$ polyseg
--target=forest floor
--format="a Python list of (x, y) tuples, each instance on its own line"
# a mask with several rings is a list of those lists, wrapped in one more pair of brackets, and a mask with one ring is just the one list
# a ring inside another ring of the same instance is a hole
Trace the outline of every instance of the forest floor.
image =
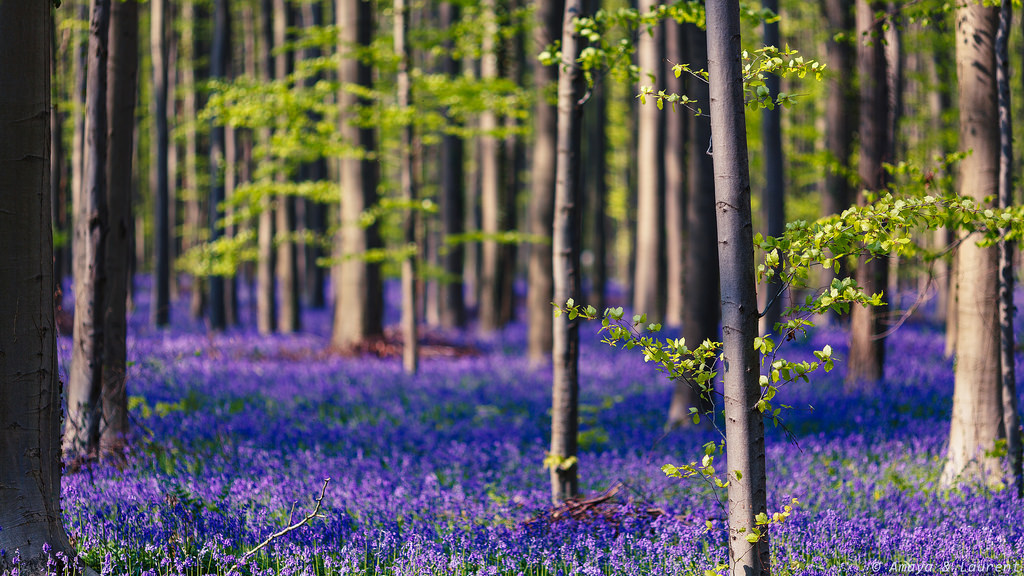
[[(580, 482), (586, 502), (552, 510), (544, 461), (550, 426), (550, 368), (531, 369), (525, 358), (525, 327), (519, 322), (493, 335), (429, 330), (427, 338), (441, 352), (424, 357), (418, 375), (406, 376), (394, 355), (339, 356), (326, 353), (330, 319), (327, 310), (306, 310), (302, 334), (261, 337), (249, 328), (210, 335), (202, 324), (188, 321), (184, 302), (175, 307), (172, 329), (149, 328), (146, 287), (142, 279), (129, 333), (129, 390), (134, 440), (126, 470), (95, 464), (65, 477), (63, 509), (72, 540), (88, 563), (106, 575), (224, 574), (249, 550), (242, 574), (660, 575), (722, 573), (727, 559), (724, 496), (704, 481), (667, 479), (660, 466), (701, 460), (703, 444), (721, 438), (711, 427), (663, 431), (673, 385), (637, 354), (601, 345), (596, 322), (582, 327)], [(889, 338), (885, 381), (875, 390), (844, 392), (842, 361), (833, 372), (782, 388), (776, 402), (787, 405), (780, 428), (768, 423), (769, 510), (776, 513), (798, 500), (789, 519), (769, 529), (774, 574), (935, 573), (1024, 573), (1024, 506), (1009, 493), (968, 484), (946, 491), (938, 483), (948, 433), (953, 391), (952, 360), (944, 359), (942, 330), (922, 321), (910, 321)], [(781, 348), (783, 356), (802, 360), (827, 343), (844, 359), (848, 336), (839, 328), (822, 328)], [(270, 536), (315, 512), (312, 521), (258, 548)], [(66, 374), (71, 339), (60, 337), (61, 370)], [(393, 305), (387, 321), (398, 321)]]

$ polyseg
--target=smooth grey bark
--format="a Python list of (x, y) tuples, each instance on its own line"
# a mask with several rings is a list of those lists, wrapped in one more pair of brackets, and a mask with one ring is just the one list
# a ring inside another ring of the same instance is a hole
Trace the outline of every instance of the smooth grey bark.
[[(186, 208), (184, 218), (183, 251), (200, 244), (200, 231), (204, 220), (198, 192), (199, 188), (198, 136), (195, 126), (199, 107), (197, 102), (196, 69), (197, 38), (192, 26), (182, 26), (179, 46), (182, 98), (182, 120), (185, 128), (184, 147), (184, 172), (185, 180), (183, 188), (190, 192), (185, 199)], [(205, 282), (201, 277), (193, 277), (190, 298), (190, 317), (201, 320), (206, 299)], [(181, 9), (181, 20), (191, 22), (197, 19), (194, 0), (182, 0)]]
[[(4, 247), (0, 262), (0, 361), (0, 527), (0, 550), (20, 550), (19, 574), (33, 576), (46, 574), (48, 555), (43, 552), (44, 543), (73, 559), (75, 555), (62, 522), (60, 511), (61, 461), (61, 388), (58, 380), (52, 256), (53, 251), (49, 181), (50, 62), (51, 6), (49, 2), (0, 2), (0, 95), (0, 246)], [(10, 551), (0, 562), (1, 572), (13, 570)]]
[[(765, 187), (762, 197), (762, 217), (764, 224), (764, 231), (767, 236), (778, 237), (785, 232), (785, 206), (784, 159), (782, 141), (781, 107), (777, 106), (773, 109), (763, 109), (762, 114), (762, 143), (764, 162)], [(786, 305), (784, 292), (785, 286), (777, 274), (765, 287), (764, 307), (760, 330), (762, 334), (774, 333)], [(770, 23), (765, 21), (763, 25), (764, 46), (781, 47), (778, 21)], [(772, 98), (777, 98), (781, 85), (779, 76), (769, 73), (765, 79), (765, 84)], [(775, 13), (779, 12), (779, 0), (765, 0), (761, 6)]]
[[(664, 227), (664, 201), (665, 197), (664, 178), (664, 116), (653, 103), (639, 107), (637, 133), (637, 227), (636, 232), (633, 307), (636, 314), (647, 314), (651, 322), (662, 322), (665, 318)], [(649, 33), (643, 30), (638, 41), (637, 52), (637, 64), (640, 69), (638, 88), (656, 83), (658, 74), (661, 70), (664, 53), (661, 27), (657, 26)], [(658, 3), (654, 0), (640, 0), (638, 7), (639, 13), (648, 13)]]
[[(501, 170), (504, 142), (494, 134), (499, 128), (499, 118), (496, 110), (488, 109), (479, 115), (479, 151), (481, 228), (486, 237), (492, 237), (502, 232), (502, 177)], [(501, 315), (501, 289), (503, 266), (503, 248), (494, 238), (485, 238), (481, 245), (480, 290), (478, 306), (479, 327), (483, 331), (495, 331), (503, 325)], [(499, 76), (497, 10), (496, 0), (483, 0), (481, 7), (487, 21), (482, 40), (480, 64), (480, 79), (485, 82), (496, 80)]]
[(707, 39), (711, 126), (714, 142), (713, 151), (719, 256), (723, 343), (721, 370), (723, 374), (727, 448), (729, 549), (730, 573), (735, 576), (767, 575), (771, 572), (767, 532), (753, 544), (746, 539), (756, 527), (756, 515), (766, 512), (766, 468), (763, 417), (756, 405), (760, 397), (759, 360), (753, 344), (758, 328), (749, 174), (744, 111), (740, 37), (739, 6), (737, 0), (708, 0), (707, 5)]
[[(553, 222), (557, 137), (557, 105), (553, 100), (552, 88), (557, 86), (559, 69), (555, 66), (538, 66), (534, 71), (535, 106), (534, 111), (534, 137), (531, 176), (531, 192), (529, 206), (529, 229), (531, 234), (537, 237), (551, 238)], [(552, 251), (548, 245), (534, 244), (529, 249), (527, 305), (528, 323), (528, 356), (530, 364), (535, 366), (545, 361), (551, 351), (553, 318), (552, 300), (553, 296)], [(534, 33), (534, 48), (539, 51), (561, 37), (563, 1), (537, 3)]]
[[(72, 259), (71, 266), (73, 279), (75, 258), (74, 226), (80, 210), (81, 194), (84, 184), (85, 116), (87, 76), (88, 34), (75, 33), (73, 62), (74, 68), (74, 87), (73, 91), (74, 129), (72, 140), (71, 176), (72, 228), (69, 235), (70, 251)], [(89, 0), (77, 0), (75, 18), (81, 21), (88, 21), (90, 4)]]
[(138, 0), (120, 0), (111, 4), (109, 28), (108, 87), (107, 95), (108, 151), (106, 156), (108, 221), (109, 229), (106, 236), (105, 256), (107, 283), (104, 311), (104, 335), (102, 379), (102, 423), (100, 441), (101, 456), (122, 462), (129, 425), (126, 384), (127, 358), (127, 303), (131, 273), (129, 268), (133, 222), (132, 202), (133, 192), (132, 186), (136, 96), (138, 80), (139, 29)]
[[(223, 236), (223, 227), (221, 223), (224, 216), (223, 203), (226, 196), (225, 192), (224, 175), (226, 159), (225, 127), (211, 120), (210, 133), (210, 192), (208, 210), (209, 241), (214, 242)], [(230, 77), (231, 42), (230, 13), (227, 0), (214, 0), (213, 38), (210, 59), (210, 79), (227, 81)], [(225, 296), (225, 277), (213, 273), (209, 278), (209, 312), (210, 328), (217, 331), (227, 329), (227, 318)]]
[[(953, 405), (947, 459), (941, 478), (944, 485), (950, 485), (960, 479), (977, 477), (988, 482), (1000, 482), (1002, 477), (1001, 461), (991, 453), (996, 441), (1004, 436), (1001, 384), (1000, 338), (998, 316), (998, 249), (994, 247), (978, 247), (976, 237), (968, 236), (962, 242), (957, 253), (958, 319)], [(956, 14), (956, 56), (959, 88), (960, 148), (974, 151), (961, 161), (958, 193), (990, 208), (995, 205), (984, 201), (999, 192), (999, 124), (997, 112), (994, 41), (998, 25), (998, 8), (983, 6), (981, 0), (976, 0), (957, 7)]]
[[(663, 154), (665, 197), (664, 201), (665, 237), (665, 278), (666, 301), (665, 324), (669, 326), (681, 326), (683, 317), (685, 276), (686, 221), (686, 143), (689, 118), (691, 114), (687, 108), (680, 107), (664, 111), (662, 119), (665, 124)], [(663, 24), (665, 47), (660, 78), (664, 78), (662, 84), (669, 93), (686, 94), (684, 77), (677, 78), (671, 69), (674, 63), (687, 61), (686, 40), (683, 25), (668, 19)]]
[(72, 358), (68, 376), (67, 417), (64, 433), (64, 454), (70, 458), (92, 458), (97, 456), (100, 434), (104, 332), (103, 314), (107, 282), (105, 256), (108, 222), (106, 190), (107, 186), (107, 66), (110, 12), (110, 0), (94, 0), (91, 8), (86, 113), (83, 189), (80, 193), (79, 211), (75, 216), (75, 305)]
[[(1003, 426), (1006, 437), (1011, 481), (1018, 497), (1024, 496), (1024, 469), (1022, 465), (1022, 445), (1020, 425), (1019, 404), (1016, 388), (1015, 359), (1014, 353), (1015, 343), (1013, 324), (1015, 313), (1013, 292), (1015, 287), (1013, 257), (1016, 250), (1016, 243), (1004, 239), (998, 244), (1000, 349)], [(1005, 209), (1013, 205), (1013, 142), (1009, 64), (1009, 41), (1012, 18), (1012, 2), (1001, 3), (995, 46), (1000, 144), (999, 177), (999, 207)]]
[(333, 288), (336, 292), (334, 318), (331, 345), (342, 349), (369, 338), (382, 335), (383, 289), (379, 264), (367, 263), (363, 258), (367, 250), (380, 248), (381, 242), (376, 224), (363, 228), (360, 224), (361, 213), (377, 203), (378, 167), (374, 156), (377, 152), (375, 128), (358, 125), (355, 107), (365, 102), (344, 86), (349, 83), (366, 88), (372, 87), (372, 68), (355, 57), (351, 50), (369, 46), (372, 42), (374, 27), (372, 5), (366, 0), (340, 0), (336, 8), (336, 21), (340, 35), (340, 49), (343, 53), (339, 69), (339, 79), (342, 84), (338, 98), (340, 110), (340, 134), (346, 142), (360, 146), (363, 156), (343, 158), (341, 169), (341, 230), (337, 238), (335, 259), (340, 263), (335, 267)]
[[(686, 213), (687, 240), (686, 244), (683, 313), (683, 337), (692, 349), (707, 339), (718, 341), (721, 310), (719, 295), (719, 263), (717, 227), (715, 204), (715, 186), (710, 123), (705, 106), (703, 115), (689, 118), (688, 126), (687, 183), (688, 190)], [(676, 381), (670, 406), (667, 425), (673, 427), (692, 423), (688, 408), (697, 407), (704, 411), (711, 409), (710, 398), (701, 398), (700, 393), (684, 381)], [(698, 70), (707, 66), (707, 33), (693, 25), (686, 25), (687, 61)], [(710, 97), (707, 83), (692, 77), (687, 80), (686, 94), (700, 102), (707, 103)]]
[[(465, 201), (464, 140), (456, 134), (445, 134), (442, 140), (440, 165), (441, 195), (440, 203), (442, 231), (446, 237), (460, 236), (465, 230)], [(463, 275), (467, 255), (462, 242), (447, 244), (442, 260), (442, 266), (447, 277), (441, 290), (440, 309), (440, 324), (448, 328), (460, 328), (465, 326), (466, 316)], [(459, 19), (459, 5), (455, 2), (442, 2), (440, 6), (441, 27), (449, 31)], [(455, 47), (454, 38), (447, 38), (444, 45), (448, 53), (442, 63), (444, 73), (454, 79), (461, 71), (460, 62), (450, 53)], [(448, 121), (455, 128), (455, 120), (448, 114)]]
[[(278, 316), (278, 330), (283, 333), (293, 333), (301, 330), (301, 317), (297, 246), (293, 238), (296, 227), (296, 197), (289, 195), (279, 195), (277, 200), (276, 221), (276, 273), (279, 299)], [(283, 47), (288, 43), (288, 28), (293, 25), (292, 11), (287, 0), (274, 0), (274, 46)], [(282, 50), (275, 56), (275, 77), (281, 81), (285, 80), (292, 71), (291, 50)], [(277, 182), (285, 182), (288, 177), (282, 164), (277, 174)]]
[[(877, 192), (885, 189), (888, 178), (882, 163), (890, 161), (889, 102), (883, 23), (874, 14), (885, 9), (885, 3), (876, 1), (857, 0), (856, 11), (858, 78), (860, 86), (860, 156), (858, 172), (863, 191)], [(885, 342), (882, 319), (888, 310), (888, 306), (854, 306), (851, 312), (850, 343), (846, 380), (846, 389), (855, 389), (861, 385), (873, 385), (881, 380), (884, 374)], [(867, 294), (887, 291), (888, 262), (884, 259), (860, 257), (854, 277)], [(857, 196), (857, 204), (862, 206), (867, 203), (867, 195), (863, 192)]]
[[(272, 198), (264, 197), (260, 199), (261, 209), (257, 224), (257, 247), (259, 258), (256, 264), (256, 276), (257, 331), (265, 336), (277, 330), (277, 307), (275, 274), (277, 253), (274, 248), (275, 226), (275, 204)], [(260, 57), (262, 76), (268, 82), (276, 78), (275, 61), (272, 54), (275, 43), (275, 33), (273, 20), (274, 8), (274, 0), (261, 0), (260, 20), (261, 34)], [(269, 149), (271, 137), (271, 128), (261, 128), (260, 137), (265, 150)], [(274, 162), (267, 150), (263, 162), (270, 163)]]
[[(418, 251), (404, 257), (401, 266), (402, 306), (403, 356), (403, 367), (406, 373), (414, 374), (418, 371), (419, 355), (417, 328), (418, 321), (416, 301), (417, 297), (416, 275)], [(400, 110), (406, 110), (412, 105), (413, 99), (410, 75), (411, 57), (408, 41), (409, 25), (409, 7), (404, 0), (394, 0), (393, 5), (394, 20), (393, 24), (394, 46), (395, 53), (399, 59), (396, 82), (397, 94), (397, 105)], [(402, 127), (400, 139), (400, 156), (399, 163), (401, 198), (411, 204), (416, 198), (416, 188), (414, 174), (413, 142), (414, 138), (413, 127), (411, 123)], [(416, 213), (411, 209), (405, 217), (404, 228), (404, 240), (408, 246), (416, 246)]]
[[(563, 307), (569, 298), (578, 299), (580, 295), (581, 164), (582, 102), (586, 87), (582, 72), (575, 63), (583, 47), (583, 39), (576, 34), (573, 19), (590, 14), (587, 0), (567, 0), (564, 7), (562, 33), (563, 61), (559, 63), (556, 179), (552, 253), (554, 302)], [(556, 464), (550, 467), (552, 502), (557, 504), (578, 494), (578, 464), (575, 460), (578, 451), (579, 341), (579, 319), (570, 320), (567, 314), (560, 314), (553, 321), (553, 381), (552, 434), (549, 455)]]
[(150, 46), (152, 65), (152, 103), (151, 114), (153, 124), (150, 167), (154, 198), (154, 273), (151, 318), (153, 324), (160, 327), (168, 325), (170, 320), (170, 277), (171, 241), (169, 183), (169, 166), (168, 91), (168, 12), (167, 0), (150, 0)]

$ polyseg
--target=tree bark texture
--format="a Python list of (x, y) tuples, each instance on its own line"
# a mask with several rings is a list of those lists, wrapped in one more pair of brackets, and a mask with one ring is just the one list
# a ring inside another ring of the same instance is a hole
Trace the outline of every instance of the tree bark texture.
[[(664, 228), (665, 202), (664, 174), (665, 170), (663, 153), (665, 125), (663, 114), (652, 102), (639, 107), (638, 113), (637, 170), (637, 191), (638, 195), (633, 307), (636, 314), (647, 314), (651, 322), (662, 322), (665, 318)], [(640, 69), (639, 87), (646, 85), (656, 85), (664, 56), (664, 48), (661, 27), (657, 26), (651, 33), (642, 30), (638, 41), (637, 54), (637, 64)], [(654, 0), (640, 0), (638, 7), (640, 13), (647, 13), (658, 3)]]
[(730, 573), (735, 576), (769, 575), (770, 571), (769, 544), (766, 533), (753, 544), (746, 539), (756, 527), (755, 515), (766, 512), (766, 478), (765, 441), (762, 415), (756, 406), (760, 396), (759, 361), (753, 344), (758, 328), (749, 174), (742, 83), (739, 7), (737, 0), (710, 0), (707, 4), (707, 43), (709, 69), (711, 129), (714, 139), (713, 152), (721, 277), (720, 285), (723, 332), (722, 370), (724, 385), (727, 455), (727, 469), (730, 473), (728, 491), (728, 510)]
[[(557, 66), (538, 66), (534, 72), (535, 104), (533, 158), (531, 173), (531, 191), (529, 209), (529, 228), (532, 236), (552, 238), (557, 140), (557, 103), (553, 103), (551, 89), (557, 85), (559, 72)], [(528, 312), (528, 357), (531, 365), (537, 365), (545, 360), (551, 351), (552, 342), (553, 308), (552, 250), (549, 245), (533, 244), (529, 249), (527, 308)], [(539, 51), (561, 37), (563, 1), (538, 2), (536, 15), (534, 48)]]
[[(875, 17), (875, 13), (885, 9), (884, 2), (857, 0), (856, 11), (858, 77), (860, 85), (860, 100), (861, 104), (859, 128), (861, 148), (858, 172), (863, 190), (878, 192), (885, 189), (887, 180), (883, 162), (889, 162), (889, 105), (887, 71), (882, 21)], [(850, 345), (846, 382), (847, 389), (854, 389), (861, 385), (873, 385), (883, 378), (885, 346), (883, 318), (889, 307), (854, 306), (851, 313)], [(887, 291), (888, 262), (884, 259), (860, 257), (855, 274), (856, 282), (869, 294)], [(863, 207), (868, 201), (867, 195), (860, 193), (856, 202)]]
[[(576, 34), (573, 19), (590, 14), (587, 0), (566, 0), (564, 8), (562, 35), (563, 61), (559, 63), (556, 179), (553, 224), (553, 278), (554, 302), (563, 307), (569, 298), (577, 299), (580, 294), (581, 165), (582, 99), (586, 87), (582, 73), (575, 63), (583, 46), (583, 40)], [(578, 465), (575, 461), (578, 448), (578, 400), (579, 320), (570, 320), (567, 314), (561, 314), (553, 321), (553, 389), (552, 432), (550, 456), (560, 464), (550, 467), (552, 502), (559, 503), (578, 494)]]
[(341, 230), (337, 239), (336, 258), (341, 263), (336, 266), (333, 285), (336, 291), (332, 346), (345, 347), (382, 334), (383, 289), (379, 264), (365, 262), (364, 257), (367, 250), (378, 248), (382, 245), (376, 224), (363, 228), (360, 224), (361, 213), (377, 203), (378, 166), (374, 157), (377, 148), (375, 128), (356, 125), (356, 108), (362, 100), (343, 85), (352, 84), (367, 88), (372, 87), (372, 71), (369, 65), (359, 61), (351, 50), (371, 45), (374, 27), (372, 5), (367, 0), (342, 0), (337, 4), (336, 17), (343, 55), (339, 69), (339, 78), (343, 86), (339, 92), (341, 135), (345, 141), (360, 146), (363, 156), (343, 158), (341, 170)]
[[(1003, 418), (1000, 378), (1000, 339), (998, 315), (998, 249), (994, 247), (979, 248), (976, 237), (968, 236), (960, 245), (957, 256), (958, 303), (957, 309), (958, 323), (952, 420), (947, 458), (941, 479), (947, 486), (961, 477), (979, 476), (989, 482), (1000, 481), (1002, 474), (999, 459), (991, 455), (997, 439), (1001, 438)], [(999, 192), (999, 131), (994, 44), (998, 23), (998, 7), (985, 7), (980, 0), (956, 8), (956, 53), (959, 89), (960, 129), (960, 148), (974, 151), (962, 161), (960, 169), (959, 193), (980, 203)]]
[[(72, 558), (76, 557), (62, 523), (60, 511), (61, 459), (61, 392), (57, 366), (49, 179), (50, 49), (51, 6), (49, 2), (0, 2), (0, 74), (0, 206), (0, 246), (4, 247), (0, 264), (0, 346), (0, 527), (0, 549), (20, 551), (19, 574), (34, 576), (45, 574), (48, 555), (43, 552), (44, 543)], [(10, 571), (13, 553), (0, 559), (0, 572)]]
[(126, 384), (127, 358), (127, 301), (131, 276), (129, 268), (133, 227), (132, 189), (136, 94), (138, 81), (139, 19), (137, 0), (112, 2), (109, 30), (107, 113), (108, 117), (107, 198), (109, 231), (106, 237), (105, 254), (107, 285), (104, 313), (104, 332), (102, 390), (102, 409), (103, 421), (100, 440), (101, 455), (122, 461), (129, 425)]
[(91, 9), (87, 90), (83, 189), (75, 224), (75, 305), (72, 360), (68, 378), (67, 411), (68, 416), (64, 433), (64, 453), (70, 457), (93, 457), (97, 455), (100, 432), (104, 329), (103, 314), (107, 282), (105, 258), (106, 236), (109, 227), (106, 200), (107, 176), (107, 66), (110, 12), (110, 0), (94, 0)]

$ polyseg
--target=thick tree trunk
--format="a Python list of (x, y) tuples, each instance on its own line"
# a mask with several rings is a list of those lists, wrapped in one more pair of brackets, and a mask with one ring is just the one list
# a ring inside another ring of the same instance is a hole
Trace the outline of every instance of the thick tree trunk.
[[(718, 341), (721, 312), (719, 296), (719, 263), (713, 158), (711, 154), (711, 127), (708, 116), (704, 115), (689, 120), (687, 167), (688, 185), (686, 216), (688, 237), (686, 245), (685, 294), (683, 313), (683, 336), (689, 347), (694, 348), (707, 339)], [(699, 407), (703, 412), (711, 408), (710, 398), (701, 399), (699, 391), (692, 388), (686, 381), (676, 381), (666, 424), (670, 427), (690, 424), (689, 407)], [(688, 25), (686, 29), (688, 60), (694, 68), (704, 68), (707, 64), (707, 36), (704, 30)], [(691, 77), (687, 83), (687, 94), (703, 104), (710, 100), (707, 83)]]
[(168, 48), (167, 35), (168, 21), (167, 0), (150, 0), (150, 43), (152, 63), (152, 80), (153, 106), (151, 110), (154, 129), (151, 134), (151, 177), (154, 189), (154, 273), (151, 317), (154, 325), (162, 327), (168, 325), (170, 320), (170, 247), (171, 239), (169, 185), (169, 139), (167, 110), (168, 86), (168, 69), (167, 64)]
[[(553, 221), (557, 133), (557, 105), (553, 103), (552, 87), (556, 86), (559, 72), (557, 66), (538, 66), (534, 72), (535, 107), (534, 114), (534, 139), (531, 174), (532, 179), (529, 209), (529, 229), (531, 234), (538, 237), (551, 238)], [(552, 345), (553, 307), (552, 250), (548, 245), (534, 244), (529, 249), (528, 290), (527, 294), (528, 324), (528, 356), (530, 364), (536, 366), (546, 360)], [(534, 47), (538, 51), (560, 38), (564, 1), (538, 2), (536, 16)]]
[[(784, 177), (783, 171), (784, 163), (782, 140), (781, 107), (777, 106), (773, 109), (762, 110), (762, 145), (764, 153), (764, 165), (765, 187), (762, 197), (762, 213), (765, 235), (779, 238), (785, 230)], [(786, 305), (784, 287), (778, 275), (765, 286), (764, 307), (760, 330), (763, 335), (773, 333)], [(764, 44), (770, 46), (781, 47), (778, 21), (771, 23), (763, 22)], [(777, 75), (769, 74), (764, 81), (772, 98), (776, 98), (780, 90), (780, 79)], [(778, 0), (765, 0), (761, 6), (778, 14), (779, 8)]]
[(376, 224), (363, 229), (360, 223), (361, 213), (377, 203), (378, 166), (372, 156), (377, 151), (375, 128), (357, 126), (355, 108), (363, 101), (344, 86), (351, 83), (365, 88), (372, 88), (372, 69), (352, 53), (353, 48), (370, 46), (374, 28), (372, 5), (364, 0), (340, 0), (335, 11), (343, 55), (339, 70), (339, 79), (343, 86), (339, 94), (341, 135), (345, 141), (358, 145), (365, 156), (343, 158), (341, 170), (341, 230), (338, 236), (335, 257), (340, 263), (336, 267), (333, 286), (336, 291), (332, 346), (342, 348), (382, 334), (383, 290), (379, 265), (366, 262), (363, 258), (367, 250), (379, 248), (381, 244)]
[(753, 345), (758, 327), (749, 179), (742, 83), (739, 7), (737, 0), (712, 0), (707, 3), (707, 17), (711, 128), (714, 139), (714, 168), (721, 276), (720, 284), (723, 333), (722, 369), (724, 382), (729, 506), (728, 510), (730, 573), (735, 576), (769, 575), (770, 569), (768, 534), (752, 543), (747, 540), (757, 526), (755, 517), (766, 512), (766, 478), (765, 441), (762, 415), (756, 406), (760, 396), (758, 357)]
[(133, 142), (135, 127), (135, 110), (138, 79), (139, 20), (137, 0), (112, 2), (109, 29), (108, 79), (110, 83), (107, 95), (108, 133), (108, 152), (106, 157), (108, 222), (109, 226), (105, 247), (107, 284), (104, 323), (102, 403), (103, 423), (100, 440), (101, 454), (118, 462), (122, 460), (129, 426), (126, 385), (127, 355), (127, 314), (126, 305), (131, 277), (129, 267), (133, 218), (132, 208)]
[[(861, 146), (859, 169), (859, 177), (864, 190), (876, 192), (885, 189), (887, 178), (883, 165), (890, 149), (888, 141), (888, 114), (889, 104), (885, 48), (883, 41), (882, 21), (875, 18), (875, 13), (884, 9), (884, 2), (857, 0), (856, 24), (858, 35), (857, 54), (861, 101), (859, 130)], [(873, 385), (883, 378), (885, 344), (882, 319), (889, 307), (854, 306), (851, 315), (851, 338), (846, 380), (847, 389), (855, 389), (860, 385)], [(855, 274), (857, 283), (869, 294), (887, 291), (888, 262), (881, 258), (868, 259), (860, 257)], [(865, 205), (868, 197), (863, 193), (857, 196), (858, 205)]]
[[(24, 576), (45, 575), (49, 555), (42, 550), (48, 545), (52, 553), (76, 557), (62, 523), (60, 509), (61, 462), (60, 457), (61, 391), (57, 370), (49, 180), (50, 46), (51, 7), (49, 2), (0, 2), (0, 105), (0, 206), (0, 246), (4, 247), (0, 269), (0, 331), (0, 347), (4, 352), (0, 367), (0, 527), (0, 548), (9, 551), (0, 561), (0, 573), (16, 570)], [(20, 564), (15, 568), (11, 563), (14, 550), (20, 550)]]
[[(660, 110), (651, 102), (640, 107), (638, 112), (637, 187), (638, 196), (633, 305), (635, 313), (647, 314), (651, 322), (663, 322), (665, 317), (664, 230), (664, 156), (662, 151), (664, 143), (664, 118)], [(637, 62), (641, 76), (638, 86), (652, 85), (661, 69), (664, 55), (661, 27), (657, 26), (652, 33), (643, 32), (640, 36), (637, 49)], [(654, 0), (641, 0), (638, 5), (639, 12), (647, 13), (658, 3)]]
[[(1004, 240), (999, 243), (998, 262), (1000, 275), (999, 282), (999, 301), (1001, 392), (1004, 431), (1007, 439), (1011, 480), (1018, 497), (1024, 496), (1024, 470), (1022, 466), (1022, 447), (1018, 398), (1016, 388), (1015, 362), (1014, 311), (1014, 274), (1013, 257), (1017, 243)], [(1012, 4), (1004, 1), (1000, 8), (999, 24), (995, 42), (1000, 143), (999, 180), (999, 207), (1005, 209), (1013, 205), (1013, 144), (1009, 66), (1009, 40), (1012, 17)]]
[[(575, 63), (583, 46), (583, 40), (576, 34), (573, 19), (589, 15), (588, 0), (566, 0), (564, 10), (562, 33), (563, 62), (559, 63), (556, 179), (553, 224), (553, 278), (554, 302), (563, 307), (569, 298), (579, 299), (580, 285), (581, 159), (582, 98), (586, 87), (582, 73)], [(570, 320), (567, 314), (560, 314), (553, 322), (553, 396), (550, 476), (553, 502), (558, 503), (578, 494), (578, 465), (576, 459), (578, 446), (579, 346), (579, 320)]]
[[(414, 374), (418, 371), (419, 353), (417, 338), (416, 273), (418, 254), (414, 252), (403, 259), (401, 269), (402, 301), (402, 326), (404, 342), (403, 353), (403, 366), (406, 373)], [(406, 110), (413, 104), (410, 76), (411, 57), (408, 43), (409, 19), (409, 7), (404, 0), (394, 0), (393, 6), (394, 20), (394, 50), (398, 58), (397, 91), (397, 105), (400, 110)], [(400, 140), (400, 183), (402, 200), (412, 203), (416, 198), (413, 155), (413, 127), (411, 123), (402, 128)], [(415, 222), (417, 217), (415, 211), (410, 210), (405, 217), (404, 234), (407, 246), (416, 246)]]
[[(996, 247), (978, 247), (976, 237), (968, 236), (960, 245), (957, 256), (958, 303), (957, 310), (958, 323), (953, 408), (947, 460), (942, 476), (943, 483), (949, 485), (962, 477), (980, 476), (984, 480), (997, 483), (1002, 477), (1000, 462), (991, 452), (1003, 429), (998, 309), (998, 251)], [(997, 115), (997, 86), (994, 71), (996, 64), (993, 44), (998, 24), (998, 8), (985, 6), (978, 0), (959, 7), (956, 12), (956, 54), (959, 85), (960, 131), (960, 147), (974, 152), (961, 161), (959, 193), (981, 203), (998, 192), (999, 160), (999, 125)]]
[[(462, 138), (453, 134), (444, 134), (441, 149), (441, 215), (443, 234), (448, 237), (461, 235), (465, 229), (465, 204), (464, 143)], [(463, 274), (466, 258), (462, 242), (448, 245), (442, 257), (446, 279), (441, 290), (440, 309), (440, 324), (448, 328), (462, 328), (466, 321)], [(459, 19), (459, 5), (455, 2), (443, 2), (440, 7), (442, 28), (450, 30)], [(449, 53), (443, 61), (444, 74), (453, 78), (460, 73), (461, 67), (458, 60)], [(454, 39), (448, 39), (445, 44), (448, 51), (455, 49)], [(450, 124), (454, 120), (449, 116)]]
[(107, 177), (106, 173), (107, 137), (107, 67), (110, 0), (94, 0), (91, 11), (86, 113), (84, 178), (75, 226), (75, 306), (72, 359), (68, 378), (67, 411), (68, 417), (64, 433), (64, 453), (70, 457), (96, 457), (100, 433), (104, 329), (103, 311), (105, 306), (106, 274), (105, 254), (108, 219), (106, 200)]

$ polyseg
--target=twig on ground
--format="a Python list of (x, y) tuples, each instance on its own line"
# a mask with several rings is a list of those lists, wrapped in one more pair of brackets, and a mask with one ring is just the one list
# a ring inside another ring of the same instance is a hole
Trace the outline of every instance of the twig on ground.
[(252, 556), (275, 540), (286, 535), (308, 523), (315, 518), (319, 517), (319, 513), (330, 479), (328, 476), (324, 481), (320, 494), (316, 499), (314, 509), (301, 520), (299, 522), (292, 524), (269, 536), (262, 542), (247, 552), (230, 567), (224, 575), (227, 576), (237, 572), (241, 566)]

